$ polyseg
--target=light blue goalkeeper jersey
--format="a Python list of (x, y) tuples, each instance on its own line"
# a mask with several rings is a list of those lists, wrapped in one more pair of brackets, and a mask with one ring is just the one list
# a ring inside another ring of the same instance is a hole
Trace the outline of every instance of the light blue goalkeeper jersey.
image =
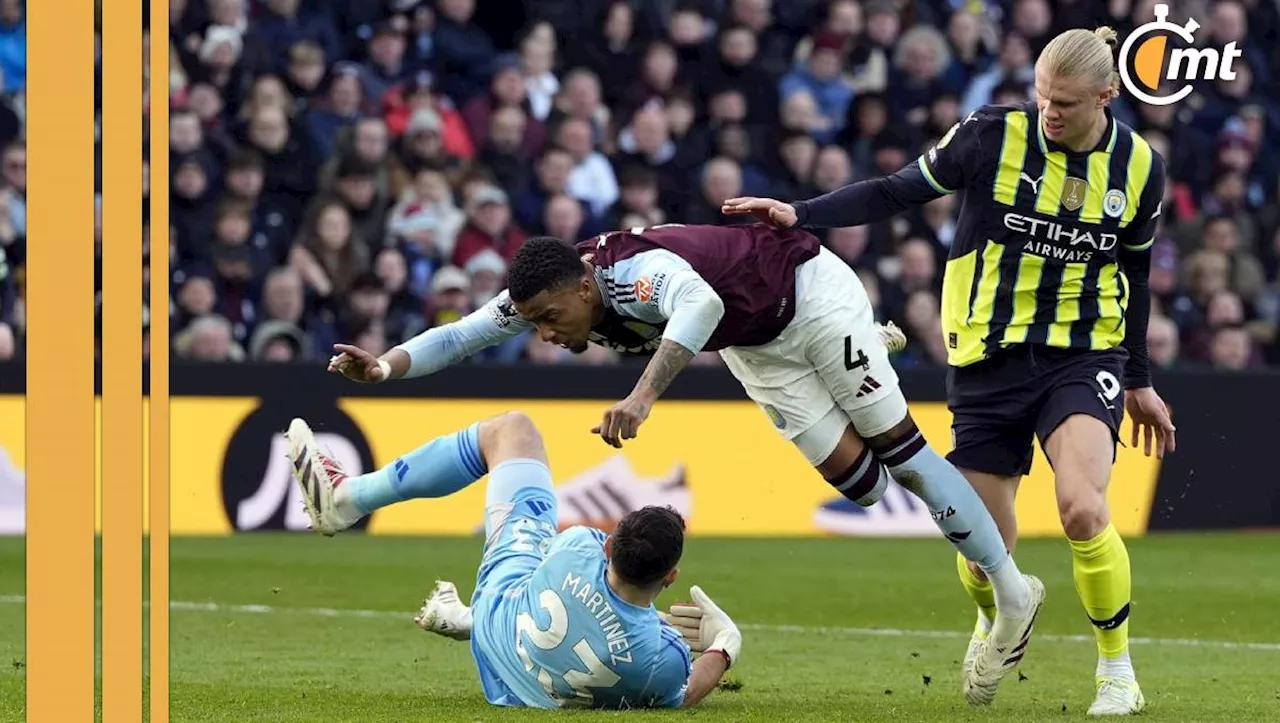
[(688, 647), (674, 629), (662, 621), (653, 605), (641, 608), (616, 597), (606, 582), (607, 562), (603, 548), (604, 532), (577, 526), (555, 535), (555, 499), (539, 490), (524, 489), (513, 501), (514, 509), (486, 550), (472, 604), (474, 625), (471, 644), (487, 699), (492, 704), (548, 708), (563, 707), (632, 708), (681, 706), (692, 665)]

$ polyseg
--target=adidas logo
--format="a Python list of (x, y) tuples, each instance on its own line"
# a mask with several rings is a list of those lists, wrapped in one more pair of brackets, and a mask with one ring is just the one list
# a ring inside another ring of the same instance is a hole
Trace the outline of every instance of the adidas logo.
[(537, 516), (544, 514), (552, 506), (544, 500), (528, 500), (526, 503), (534, 515)]
[(878, 389), (880, 389), (882, 385), (872, 377), (868, 375), (864, 379), (856, 396), (859, 398), (871, 393)]

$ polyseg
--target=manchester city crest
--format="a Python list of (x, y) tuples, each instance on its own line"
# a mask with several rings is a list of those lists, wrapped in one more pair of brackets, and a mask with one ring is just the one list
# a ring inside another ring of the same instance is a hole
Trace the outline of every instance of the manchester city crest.
[(1107, 216), (1113, 218), (1118, 218), (1125, 210), (1127, 203), (1127, 198), (1125, 193), (1119, 189), (1111, 189), (1106, 194), (1104, 198), (1104, 211)]

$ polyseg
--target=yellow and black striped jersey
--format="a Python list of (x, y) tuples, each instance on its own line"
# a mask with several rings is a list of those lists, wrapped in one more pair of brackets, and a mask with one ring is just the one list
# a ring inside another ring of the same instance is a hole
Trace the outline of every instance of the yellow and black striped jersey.
[[(1165, 187), (1164, 161), (1141, 136), (1106, 111), (1107, 127), (1097, 147), (1080, 153), (1056, 144), (1044, 135), (1034, 102), (1011, 106), (986, 106), (967, 116), (916, 161), (894, 175), (845, 187), (819, 198), (795, 204), (802, 224), (832, 227), (871, 222), (945, 194), (960, 192), (960, 209), (943, 281), (942, 326), (951, 366), (962, 367), (983, 360), (1002, 347), (1026, 342), (1064, 348), (1103, 350), (1124, 344), (1130, 350), (1132, 387), (1148, 376), (1145, 341), (1149, 255)], [(1140, 310), (1140, 338), (1126, 339), (1126, 316)], [(1135, 282), (1142, 291), (1134, 309), (1129, 309)]]

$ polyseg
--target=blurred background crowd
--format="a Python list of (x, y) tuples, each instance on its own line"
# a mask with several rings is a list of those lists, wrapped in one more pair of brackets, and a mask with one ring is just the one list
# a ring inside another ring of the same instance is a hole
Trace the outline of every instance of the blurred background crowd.
[[(1066, 28), (1112, 24), (1122, 35), (1154, 17), (1152, 0), (195, 0), (171, 0), (169, 26), (170, 300), (148, 302), (148, 313), (169, 313), (173, 356), (206, 361), (324, 360), (337, 340), (376, 352), (473, 311), (502, 289), (507, 264), (526, 237), (544, 233), (575, 241), (607, 230), (667, 222), (735, 223), (718, 212), (721, 201), (736, 194), (804, 198), (900, 168), (969, 111), (983, 104), (1031, 98), (1034, 58), (1049, 39)], [(1245, 52), (1234, 79), (1200, 83), (1192, 97), (1170, 108), (1121, 99), (1112, 107), (1166, 158), (1170, 172), (1159, 238), (1153, 251), (1151, 353), (1158, 364), (1236, 370), (1280, 363), (1280, 45), (1280, 17), (1275, 0), (1170, 1), (1174, 19), (1197, 18), (1199, 41), (1216, 48), (1234, 40)], [(896, 361), (903, 367), (944, 365), (938, 294), (956, 209), (949, 197), (887, 223), (828, 231), (823, 241), (859, 272), (882, 319), (901, 324), (913, 343)], [(22, 125), (25, 35), (21, 0), (0, 0), (0, 358), (21, 348), (25, 173)], [(618, 363), (602, 348), (576, 358), (527, 334), (481, 355), (481, 362)], [(147, 32), (147, 52), (166, 52)]]

